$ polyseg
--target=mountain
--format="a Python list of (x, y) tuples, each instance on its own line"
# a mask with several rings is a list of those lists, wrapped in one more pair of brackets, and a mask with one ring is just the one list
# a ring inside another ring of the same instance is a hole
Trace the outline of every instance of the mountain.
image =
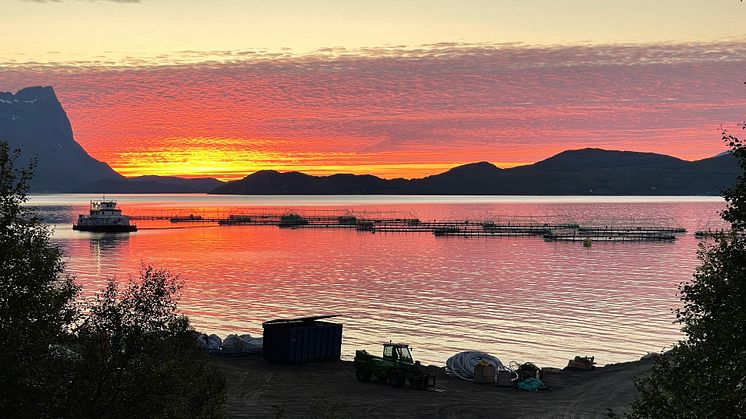
[(370, 175), (337, 174), (329, 176), (313, 176), (298, 172), (292, 172), (282, 173), (270, 170), (263, 170), (250, 175), (240, 181), (228, 182), (210, 192), (216, 194), (255, 194), (259, 195), (296, 194), (317, 194), (321, 195), (336, 194), (374, 194), (399, 193), (397, 186), (398, 182), (407, 182), (403, 179), (395, 180), (386, 180)]
[(115, 179), (111, 178), (94, 181), (81, 184), (78, 188), (78, 192), (101, 193), (205, 193), (214, 189), (223, 184), (222, 181), (212, 178), (188, 178), (153, 176), (143, 176), (123, 179)]
[(740, 172), (734, 157), (729, 154), (691, 162), (660, 154), (587, 148), (578, 150), (568, 150), (534, 164), (507, 169), (501, 169), (487, 162), (474, 163), (456, 167), (440, 174), (417, 179), (398, 179), (388, 180), (369, 175), (349, 175), (313, 176), (297, 172), (283, 173), (272, 171), (257, 172), (242, 179), (224, 184), (210, 192), (214, 194), (426, 194), (459, 195), (718, 195), (723, 187), (731, 185)]
[(8, 92), (0, 92), (0, 140), (6, 140), (12, 148), (21, 148), (23, 164), (34, 156), (39, 159), (31, 189), (37, 191), (67, 191), (76, 189), (82, 183), (108, 178), (120, 180), (124, 178), (106, 164), (93, 158), (74, 140), (72, 128), (67, 116), (51, 87), (30, 87), (18, 91), (15, 95)]
[(540, 194), (577, 195), (718, 195), (723, 186), (732, 184), (740, 171), (734, 158), (729, 155), (718, 158), (722, 165), (718, 167), (709, 167), (698, 162), (691, 162), (660, 154), (594, 149), (583, 149), (567, 151), (531, 165), (511, 169), (511, 185), (515, 186), (511, 193), (517, 193), (521, 189), (545, 191)]
[(52, 87), (26, 87), (13, 94), (9, 92), (0, 92), (0, 140), (7, 141), (12, 149), (18, 148), (22, 150), (21, 163), (26, 164), (33, 156), (39, 160), (32, 183), (32, 191), (37, 192), (131, 193), (205, 193), (224, 183), (216, 179), (210, 178), (187, 179), (175, 177), (148, 176), (125, 178), (115, 171), (107, 164), (92, 158), (75, 140), (70, 122)]
[(91, 157), (75, 140), (70, 122), (52, 87), (29, 87), (14, 93), (0, 92), (0, 139), (21, 150), (23, 161), (37, 156), (38, 164), (32, 186), (34, 192), (148, 193), (279, 194), (406, 194), (479, 195), (718, 195), (722, 187), (732, 184), (740, 170), (730, 152), (692, 162), (660, 154), (594, 149), (568, 150), (533, 164), (507, 169), (501, 169), (486, 161), (459, 166), (442, 173), (417, 179), (383, 179), (370, 175), (337, 174), (329, 176), (313, 176), (297, 172), (260, 171), (237, 181), (225, 183), (211, 178), (189, 179), (174, 177), (146, 176), (126, 179), (106, 164)]

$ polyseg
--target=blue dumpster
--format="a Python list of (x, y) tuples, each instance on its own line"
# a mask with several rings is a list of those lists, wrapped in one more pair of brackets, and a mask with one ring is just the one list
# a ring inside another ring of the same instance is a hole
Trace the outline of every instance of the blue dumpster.
[(339, 360), (341, 353), (342, 331), (342, 324), (327, 322), (321, 320), (337, 316), (329, 315), (289, 319), (281, 319), (268, 321), (263, 323), (263, 356), (266, 361), (284, 364), (300, 364), (308, 362), (331, 361)]

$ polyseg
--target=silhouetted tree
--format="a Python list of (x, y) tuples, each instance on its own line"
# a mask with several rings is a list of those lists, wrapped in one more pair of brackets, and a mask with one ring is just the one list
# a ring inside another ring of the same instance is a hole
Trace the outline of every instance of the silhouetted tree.
[(61, 249), (52, 243), (50, 229), (25, 205), (35, 162), (24, 168), (15, 168), (20, 152), (0, 140), (0, 417), (220, 417), (224, 415), (224, 380), (208, 362), (186, 317), (178, 315), (179, 280), (166, 271), (144, 266), (139, 280), (131, 280), (122, 291), (112, 279), (92, 303), (82, 307), (75, 302), (79, 289), (71, 276), (65, 275)]
[(701, 246), (698, 256), (703, 263), (696, 270), (693, 280), (682, 284), (680, 290), (683, 307), (677, 311), (677, 321), (681, 323), (685, 338), (657, 362), (650, 374), (636, 381), (640, 396), (634, 403), (632, 417), (656, 418), (671, 417), (681, 418), (700, 417), (746, 417), (746, 145), (738, 138), (724, 131), (723, 138), (743, 171), (733, 187), (723, 192), (728, 206), (721, 216), (731, 224), (731, 229), (709, 247)]
[(61, 250), (50, 242), (51, 231), (25, 206), (34, 164), (33, 160), (26, 168), (16, 169), (16, 163), (20, 155), (20, 150), (11, 150), (6, 142), (0, 140), (0, 415), (24, 412), (33, 416), (53, 409), (60, 377), (58, 363), (54, 360), (55, 344), (69, 339), (67, 328), (74, 320), (77, 314), (74, 303), (78, 290), (71, 277), (65, 276)]
[(76, 352), (82, 356), (77, 365), (78, 373), (72, 383), (76, 390), (69, 405), (72, 416), (107, 417), (218, 417), (223, 415), (224, 393), (224, 380), (207, 361), (207, 356), (197, 345), (197, 334), (190, 326), (187, 317), (178, 315), (176, 311), (180, 285), (178, 278), (163, 270), (143, 265), (139, 280), (131, 280), (121, 291), (115, 280), (110, 280), (89, 308), (90, 313), (79, 328)]

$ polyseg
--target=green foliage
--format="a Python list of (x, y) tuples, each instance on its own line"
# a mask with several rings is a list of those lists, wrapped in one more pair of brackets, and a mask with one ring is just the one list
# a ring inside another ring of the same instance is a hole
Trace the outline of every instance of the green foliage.
[(72, 277), (65, 275), (62, 251), (51, 242), (51, 232), (25, 204), (34, 165), (18, 170), (15, 165), (20, 153), (9, 149), (6, 143), (0, 141), (0, 417), (175, 417), (224, 417), (224, 380), (209, 363), (204, 352), (198, 347), (196, 335), (187, 318), (177, 314), (180, 280), (166, 271), (144, 266), (139, 279), (130, 281), (122, 290), (113, 279), (87, 306), (76, 303), (79, 290)]
[(724, 131), (723, 137), (744, 172), (733, 187), (723, 192), (728, 206), (721, 216), (732, 225), (732, 230), (719, 239), (713, 246), (700, 248), (699, 257), (702, 263), (695, 273), (692, 281), (681, 284), (680, 291), (683, 307), (675, 312), (686, 337), (656, 363), (650, 374), (636, 381), (640, 396), (634, 403), (631, 417), (652, 418), (669, 417), (680, 418), (703, 417), (746, 417), (746, 235), (746, 154), (746, 149), (740, 140)]
[(197, 333), (189, 326), (188, 318), (175, 314), (180, 286), (178, 277), (170, 275), (167, 271), (143, 266), (139, 280), (131, 280), (122, 291), (114, 280), (110, 280), (89, 308), (90, 314), (78, 330), (77, 352), (83, 357), (77, 366), (79, 372), (72, 384), (77, 390), (70, 403), (71, 416), (110, 417), (214, 417), (223, 415), (224, 381), (208, 363), (206, 354), (196, 346)]
[(746, 229), (746, 144), (740, 139), (724, 131), (723, 134), (723, 140), (731, 148), (731, 152), (736, 159), (742, 171), (736, 182), (735, 186), (724, 191), (723, 196), (729, 204), (727, 209), (723, 212), (722, 216), (726, 221), (730, 222), (734, 230), (738, 232), (744, 232)]
[(55, 402), (53, 396), (60, 384), (59, 379), (59, 368), (54, 359), (54, 344), (69, 339), (66, 327), (75, 320), (77, 312), (74, 302), (78, 290), (71, 277), (63, 275), (64, 267), (61, 250), (50, 242), (51, 231), (24, 206), (33, 170), (33, 162), (28, 168), (16, 169), (15, 164), (20, 154), (19, 150), (10, 150), (7, 143), (0, 141), (0, 412), (45, 411)]

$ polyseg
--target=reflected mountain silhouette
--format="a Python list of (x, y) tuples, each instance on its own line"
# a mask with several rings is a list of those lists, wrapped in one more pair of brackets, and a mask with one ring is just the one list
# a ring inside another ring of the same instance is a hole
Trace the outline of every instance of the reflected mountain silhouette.
[(75, 207), (71, 205), (65, 205), (49, 206), (43, 205), (45, 206), (35, 206), (31, 207), (35, 214), (41, 218), (42, 222), (49, 224), (72, 224), (77, 219), (77, 215), (75, 215)]

